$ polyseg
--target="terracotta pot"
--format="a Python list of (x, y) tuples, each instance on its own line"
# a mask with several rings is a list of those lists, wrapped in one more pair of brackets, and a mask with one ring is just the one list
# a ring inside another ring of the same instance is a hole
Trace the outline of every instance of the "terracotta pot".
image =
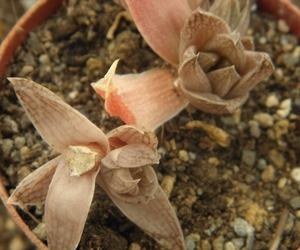
[[(28, 33), (39, 25), (45, 20), (63, 4), (63, 0), (38, 0), (19, 20), (12, 29), (6, 38), (5, 38), (0, 47), (0, 92), (3, 87), (3, 78), (6, 67), (10, 61), (17, 47), (23, 43), (27, 37)], [(0, 174), (0, 197), (4, 204), (7, 210), (12, 217), (15, 222), (31, 241), (40, 249), (48, 249), (46, 245), (36, 237), (22, 219), (16, 210), (14, 206), (6, 204), (8, 198), (8, 194), (6, 189), (4, 185), (4, 176)]]
[(291, 33), (293, 33), (298, 39), (300, 42), (300, 30), (299, 26), (300, 20), (300, 10), (289, 0), (257, 0), (258, 9), (263, 11), (268, 12), (280, 19), (283, 19), (287, 24), (290, 28)]

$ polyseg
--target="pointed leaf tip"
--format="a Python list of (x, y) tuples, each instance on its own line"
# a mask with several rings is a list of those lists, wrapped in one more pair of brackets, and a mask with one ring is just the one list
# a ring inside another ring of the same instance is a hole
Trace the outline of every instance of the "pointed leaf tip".
[[(121, 59), (116, 59), (110, 67), (108, 71), (105, 76), (98, 81), (93, 83), (91, 83), (91, 85), (97, 93), (101, 95), (104, 99), (107, 99), (111, 92), (115, 90), (115, 89), (112, 85), (112, 79), (115, 74), (116, 69), (119, 61)], [(101, 93), (102, 92), (104, 92), (104, 96), (103, 97)]]

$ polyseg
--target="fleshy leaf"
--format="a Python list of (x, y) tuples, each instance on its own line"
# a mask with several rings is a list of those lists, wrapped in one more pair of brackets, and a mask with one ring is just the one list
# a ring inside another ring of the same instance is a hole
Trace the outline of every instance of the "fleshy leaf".
[(123, 202), (133, 204), (145, 204), (149, 202), (153, 198), (157, 188), (158, 188), (158, 183), (155, 171), (153, 169), (151, 166), (142, 166), (144, 167), (132, 168), (108, 169), (104, 167), (100, 171), (101, 179), (105, 182), (105, 186), (109, 189), (110, 194)]
[(176, 115), (187, 106), (188, 102), (181, 93), (176, 91), (174, 84), (175, 78), (169, 70), (156, 68), (139, 74), (115, 75), (115, 68), (113, 64), (107, 75), (113, 74), (113, 77), (106, 77), (97, 82), (92, 84), (92, 86), (96, 92), (105, 98), (105, 107), (107, 112), (113, 116), (118, 116), (127, 124), (137, 125), (153, 131), (167, 121)]
[(199, 52), (197, 58), (198, 56), (198, 62), (200, 66), (203, 71), (204, 72), (210, 71), (208, 70), (215, 65), (217, 65), (216, 64), (220, 58), (216, 53), (204, 52)]
[[(203, 10), (205, 11), (209, 11), (209, 10), (211, 6), (209, 0), (198, 0), (199, 3), (198, 3), (197, 7), (199, 7)], [(195, 8), (191, 9), (193, 10), (197, 9)], [(190, 6), (192, 6), (191, 3)]]
[(127, 203), (115, 198), (110, 192), (108, 188), (100, 175), (97, 178), (97, 182), (107, 193), (114, 202), (119, 208), (127, 217), (144, 231), (150, 236), (165, 247), (174, 250), (185, 250), (182, 232), (178, 220), (174, 211), (169, 201), (159, 185), (157, 189), (152, 200), (145, 204), (139, 204), (139, 205)]
[(265, 79), (267, 77), (273, 72), (274, 68), (274, 66), (268, 54), (261, 52), (259, 52), (245, 51), (246, 57), (245, 76), (244, 74), (241, 80), (240, 80), (230, 92), (229, 94), (225, 96), (226, 99), (230, 99), (243, 95), (249, 91), (254, 87), (261, 81)]
[(13, 204), (21, 206), (27, 205), (31, 205), (44, 204), (47, 196), (49, 186), (57, 165), (60, 159), (60, 156), (58, 156), (37, 169), (26, 177), (16, 188), (10, 197), (7, 202), (9, 204)]
[(220, 57), (225, 58), (232, 64), (235, 65), (236, 68), (238, 72), (243, 72), (246, 63), (243, 44), (241, 43), (239, 34), (218, 34), (214, 36), (202, 47), (201, 46), (201, 51), (208, 52), (213, 52), (219, 55)]
[(247, 36), (243, 37), (242, 36), (241, 41), (243, 45), (245, 50), (249, 50), (253, 51), (254, 49), (254, 45), (252, 37), (245, 37)]
[(68, 250), (74, 250), (78, 245), (90, 207), (94, 193), (95, 184), (95, 180), (99, 170), (90, 172), (91, 173), (78, 177), (71, 176), (65, 159), (66, 157), (66, 150), (62, 155), (52, 180), (46, 200), (45, 211), (45, 217), (48, 245), (51, 250), (61, 249)]
[(238, 33), (242, 36), (244, 36), (245, 35), (249, 25), (250, 19), (250, 12), (249, 8), (250, 8), (249, 0), (246, 1), (246, 6), (245, 6), (240, 14), (239, 14), (237, 22), (236, 20), (232, 21), (233, 24), (233, 22), (235, 23), (235, 27), (234, 28), (233, 33)]
[(195, 46), (199, 50), (207, 41), (211, 39), (214, 35), (222, 33), (226, 34), (230, 34), (230, 30), (228, 25), (223, 20), (212, 14), (199, 9), (194, 11), (190, 17), (186, 20), (181, 33), (181, 37), (179, 51), (179, 58), (181, 63), (183, 60), (183, 56), (184, 52), (187, 48), (191, 46)]
[(153, 1), (143, 0), (135, 1), (137, 0), (124, 0), (126, 7), (129, 11), (136, 25), (143, 37), (153, 50), (161, 57), (168, 62), (174, 65), (178, 64), (179, 34), (186, 18), (190, 15), (191, 11), (188, 1), (176, 0)]
[(141, 143), (136, 143), (134, 144), (129, 144), (113, 150), (108, 153), (101, 161), (104, 166), (108, 168), (131, 168), (138, 167), (155, 164), (159, 163), (159, 154), (158, 154), (146, 145)]
[(209, 12), (221, 18), (227, 23), (229, 23), (230, 18), (231, 14), (231, 10), (230, 12), (232, 1), (236, 1), (234, 0), (219, 0), (215, 1), (214, 2), (209, 10)]
[(13, 85), (17, 95), (30, 120), (44, 140), (52, 147), (60, 153), (70, 145), (86, 145), (94, 142), (99, 144), (104, 152), (108, 149), (108, 141), (105, 135), (97, 126), (90, 122), (87, 118), (67, 104), (51, 91), (32, 81), (21, 78), (9, 78)]
[(106, 135), (109, 140), (111, 147), (116, 148), (122, 146), (126, 144), (137, 143), (142, 143), (153, 149), (153, 151), (156, 151), (158, 143), (158, 142), (157, 138), (153, 132), (134, 126), (128, 125), (124, 125), (109, 131)]
[(184, 92), (186, 96), (193, 106), (202, 111), (213, 114), (221, 114), (232, 113), (236, 111), (236, 109), (245, 103), (247, 99), (249, 94), (247, 92), (245, 95), (239, 96), (235, 98), (229, 99), (223, 99), (216, 95), (211, 93), (194, 92), (187, 90), (182, 87)]
[(122, 168), (118, 169), (112, 169), (114, 170), (109, 169), (108, 168), (106, 172), (104, 168), (102, 173), (105, 173), (105, 179), (109, 180), (107, 184), (110, 188), (111, 186), (112, 191), (118, 194), (122, 194), (127, 193), (130, 195), (137, 195), (139, 191), (138, 184), (139, 180), (141, 179), (133, 179), (130, 172), (130, 169), (126, 168)]
[(207, 79), (208, 77), (210, 84), (211, 82), (212, 89), (212, 93), (217, 95), (222, 98), (223, 97), (227, 94), (236, 83), (241, 79), (240, 75), (236, 72), (235, 67), (236, 66), (230, 66), (230, 67), (218, 69), (210, 72), (207, 75)]
[[(205, 73), (200, 66), (198, 62), (199, 54), (197, 55), (191, 56), (184, 61), (178, 71), (181, 82), (185, 87), (187, 89), (191, 91), (211, 92), (211, 86), (207, 77)], [(188, 54), (192, 54), (190, 53), (185, 53)]]

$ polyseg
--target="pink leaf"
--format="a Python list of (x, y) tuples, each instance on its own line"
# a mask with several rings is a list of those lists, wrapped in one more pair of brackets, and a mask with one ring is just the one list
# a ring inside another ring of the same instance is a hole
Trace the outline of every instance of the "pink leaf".
[(25, 205), (34, 205), (46, 203), (45, 202), (48, 191), (49, 186), (57, 165), (60, 159), (60, 155), (45, 164), (30, 174), (17, 186), (15, 190), (10, 197), (7, 202), (9, 204), (13, 204), (22, 206)]
[(125, 144), (138, 143), (142, 143), (146, 145), (151, 148), (152, 148), (153, 152), (157, 150), (158, 141), (156, 136), (153, 132), (145, 130), (146, 129), (136, 127), (136, 126), (127, 125), (123, 125), (110, 131), (105, 135), (108, 137), (110, 144), (112, 148), (117, 148), (122, 146)]
[(83, 175), (79, 177), (74, 177), (70, 176), (70, 172), (65, 159), (66, 157), (66, 150), (62, 155), (59, 163), (52, 180), (46, 200), (45, 213), (46, 230), (49, 249), (59, 249), (72, 250), (76, 248), (79, 242), (91, 204), (94, 193), (95, 184), (95, 180), (99, 170), (93, 171), (88, 174)]
[(181, 38), (179, 52), (180, 60), (182, 63), (182, 58), (185, 50), (191, 46), (196, 46), (198, 50), (209, 40), (215, 35), (220, 33), (229, 34), (231, 33), (229, 26), (221, 19), (211, 13), (200, 10), (196, 10), (186, 21), (183, 27), (181, 34)]
[(243, 95), (249, 91), (257, 85), (261, 81), (268, 77), (273, 71), (274, 67), (271, 60), (269, 55), (267, 53), (259, 52), (245, 51), (246, 58), (245, 72), (242, 78), (232, 89), (225, 97), (226, 99), (233, 98)]
[(164, 246), (170, 249), (175, 250), (185, 250), (182, 232), (177, 218), (175, 213), (169, 201), (159, 185), (157, 189), (152, 200), (145, 204), (134, 204), (126, 203), (117, 198), (109, 192), (110, 191), (103, 180), (100, 175), (97, 178), (97, 182), (107, 193), (114, 202), (125, 215), (133, 222), (137, 225), (150, 236), (158, 242)]
[(129, 144), (113, 150), (108, 153), (102, 160), (102, 164), (108, 168), (132, 168), (139, 167), (147, 165), (158, 164), (159, 162), (159, 154), (158, 154), (150, 148), (144, 144), (140, 143), (136, 143), (134, 144)]
[(94, 142), (99, 144), (103, 151), (106, 151), (108, 147), (108, 141), (105, 135), (97, 126), (90, 122), (87, 118), (67, 104), (51, 91), (32, 81), (20, 78), (8, 78), (14, 86), (17, 95), (29, 118), (41, 136), (48, 144), (59, 152), (61, 152), (70, 145), (86, 145)]
[[(174, 65), (178, 64), (178, 52), (180, 31), (186, 18), (190, 15), (191, 11), (188, 1), (178, 0), (150, 1), (148, 0), (125, 0), (126, 6), (130, 13), (136, 25), (143, 37), (153, 50), (161, 57), (168, 62)], [(192, 6), (196, 5), (190, 1)]]
[(150, 130), (154, 130), (165, 122), (177, 115), (188, 103), (182, 94), (176, 91), (174, 85), (175, 77), (173, 77), (170, 71), (166, 69), (160, 69), (156, 68), (139, 74), (115, 75), (116, 61), (111, 67), (106, 76), (98, 82), (92, 84), (93, 87), (98, 94), (105, 97), (105, 107), (107, 112), (113, 116), (118, 116), (127, 124), (138, 125)]

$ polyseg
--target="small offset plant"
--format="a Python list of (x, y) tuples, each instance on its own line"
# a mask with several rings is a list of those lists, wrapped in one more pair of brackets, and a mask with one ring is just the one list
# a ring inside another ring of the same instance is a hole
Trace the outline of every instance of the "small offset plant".
[(43, 139), (52, 147), (61, 154), (48, 162), (27, 176), (17, 187), (8, 200), (8, 204), (15, 204), (23, 207), (27, 205), (45, 204), (45, 220), (48, 245), (49, 249), (75, 249), (79, 243), (92, 200), (96, 183), (105, 190), (108, 195), (119, 208), (127, 217), (158, 242), (169, 249), (180, 250), (185, 249), (182, 232), (177, 218), (169, 201), (159, 185), (156, 174), (151, 165), (159, 163), (159, 155), (157, 151), (157, 139), (153, 132), (129, 125), (119, 127), (105, 134), (84, 116), (61, 100), (58, 96), (40, 85), (28, 80), (20, 78), (10, 78), (17, 95), (29, 118)]
[(249, 22), (249, 3), (240, 11), (239, 0), (215, 0), (211, 6), (209, 0), (177, 0), (171, 1), (123, 0), (123, 5), (130, 13), (138, 29), (151, 48), (161, 57), (177, 69), (177, 75), (172, 75), (171, 70), (157, 68), (138, 74), (119, 75), (115, 74), (116, 63), (114, 63), (105, 78), (92, 85), (96, 92), (100, 94), (105, 100), (106, 110), (112, 115), (120, 116), (125, 123), (142, 125), (153, 130), (181, 111), (189, 102), (198, 109), (206, 112), (216, 114), (233, 113), (238, 108), (245, 103), (249, 95), (249, 91), (273, 72), (274, 67), (268, 54), (254, 51), (254, 46), (251, 39), (245, 35)]

